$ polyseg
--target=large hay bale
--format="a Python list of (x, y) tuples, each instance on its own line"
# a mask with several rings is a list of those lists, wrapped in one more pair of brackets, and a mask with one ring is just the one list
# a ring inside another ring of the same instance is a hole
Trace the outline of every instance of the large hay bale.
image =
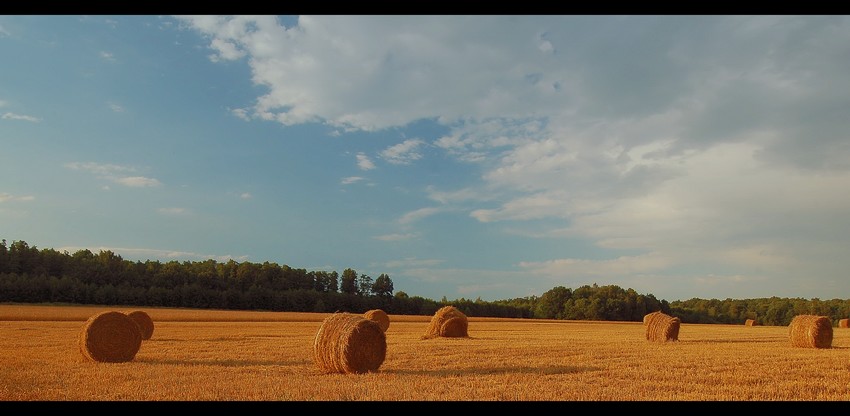
[(320, 370), (326, 373), (363, 373), (377, 371), (384, 360), (386, 355), (386, 338), (378, 323), (358, 315), (343, 312), (333, 314), (325, 319), (317, 332), (314, 343), (314, 360)]
[(375, 309), (364, 312), (364, 318), (374, 321), (379, 324), (379, 326), (383, 332), (386, 332), (390, 324), (390, 320), (386, 312), (380, 309)]
[(79, 339), (79, 348), (84, 357), (92, 361), (118, 363), (132, 361), (140, 348), (142, 340), (142, 336), (136, 323), (124, 313), (113, 311), (99, 313), (89, 318), (82, 328)]
[(807, 315), (797, 315), (792, 320), (789, 326), (789, 336), (792, 347), (817, 348), (830, 348), (833, 337), (833, 330), (831, 321), (827, 316)]
[(431, 320), (425, 334), (421, 337), (424, 339), (433, 338), (447, 335), (442, 335), (443, 325), (448, 321), (453, 318), (461, 319), (464, 323), (462, 326), (460, 322), (454, 322), (450, 324), (447, 330), (454, 334), (458, 334), (462, 327), (462, 335), (451, 335), (454, 337), (467, 337), (468, 323), (468, 317), (456, 308), (452, 306), (446, 306), (436, 311)]
[(440, 331), (440, 337), (468, 337), (468, 320), (464, 317), (452, 317), (444, 322), (441, 326)]
[(652, 316), (662, 313), (663, 312), (657, 311), (656, 312), (652, 312), (648, 314), (646, 314), (643, 318), (643, 324), (645, 325), (648, 323)]
[(154, 324), (151, 318), (147, 313), (143, 311), (137, 310), (125, 314), (132, 319), (134, 323), (138, 326), (143, 340), (149, 340), (152, 336), (154, 329)]
[(645, 316), (646, 339), (650, 341), (657, 342), (678, 341), (678, 334), (681, 321), (678, 317), (673, 317), (660, 312), (655, 312)]
[(745, 326), (756, 326), (759, 324), (753, 319), (747, 319), (745, 322)]
[(840, 319), (839, 322), (839, 328), (846, 328), (850, 327), (850, 319)]

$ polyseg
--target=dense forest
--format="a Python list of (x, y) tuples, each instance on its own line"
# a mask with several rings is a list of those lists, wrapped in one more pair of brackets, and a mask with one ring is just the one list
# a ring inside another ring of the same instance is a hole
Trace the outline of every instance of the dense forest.
[(587, 320), (640, 321), (646, 313), (659, 310), (681, 318), (684, 323), (712, 323), (741, 324), (747, 319), (754, 319), (761, 325), (787, 325), (796, 314), (815, 314), (829, 316), (834, 323), (850, 315), (850, 301), (838, 299), (828, 300), (774, 297), (754, 299), (694, 299), (670, 302), (613, 285), (587, 285), (574, 289), (558, 286), (538, 296), (492, 301), (461, 299), (437, 301), (395, 290), (392, 280), (386, 273), (374, 278), (349, 268), (342, 271), (309, 271), (269, 262), (260, 263), (209, 260), (201, 261), (129, 261), (106, 249), (96, 254), (86, 249), (70, 253), (30, 246), (24, 241), (14, 241), (9, 245), (4, 238), (0, 243), (0, 302), (91, 304), (177, 307), (211, 309), (322, 312), (346, 311), (358, 313), (379, 308), (391, 314), (432, 315), (440, 307), (451, 304), (470, 316)]

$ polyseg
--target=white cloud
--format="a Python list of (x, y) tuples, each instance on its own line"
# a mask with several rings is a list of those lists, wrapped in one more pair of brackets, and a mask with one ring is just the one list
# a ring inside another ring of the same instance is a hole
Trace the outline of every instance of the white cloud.
[(442, 204), (455, 203), (467, 201), (487, 201), (493, 197), (493, 192), (488, 192), (487, 190), (468, 188), (464, 188), (454, 191), (438, 191), (433, 185), (429, 185), (426, 189), (427, 197), (432, 200), (442, 203)]
[(64, 164), (64, 167), (74, 170), (81, 170), (100, 175), (112, 175), (119, 172), (131, 172), (135, 171), (135, 168), (125, 166), (110, 164), (100, 164), (93, 162), (71, 162)]
[(252, 194), (248, 192), (243, 192), (245, 193), (241, 193), (240, 196), (241, 199), (250, 199), (254, 196)]
[(113, 54), (109, 52), (105, 51), (100, 51), (99, 56), (104, 60), (110, 62), (115, 62), (116, 60)]
[(1, 118), (5, 120), (17, 120), (33, 122), (37, 122), (41, 121), (41, 119), (33, 116), (16, 114), (16, 113), (7, 112), (3, 114)]
[[(258, 98), (252, 110), (260, 119), (277, 121), (286, 125), (318, 121), (345, 128), (374, 130), (403, 125), (419, 119), (438, 117), (445, 121), (487, 117), (494, 114), (504, 117), (524, 117), (551, 108), (554, 102), (538, 99), (537, 90), (547, 91), (555, 82), (570, 83), (559, 68), (562, 63), (546, 60), (551, 54), (540, 54), (540, 26), (568, 26), (559, 18), (494, 16), (300, 16), (296, 27), (284, 28), (274, 16), (192, 16), (179, 19), (208, 38), (216, 60), (239, 59), (248, 55), (255, 83), (267, 87), (268, 93)], [(530, 74), (543, 73), (546, 68), (550, 70), (533, 85), (525, 77)]]
[(365, 179), (366, 178), (355, 176), (351, 176), (353, 177), (346, 177), (341, 180), (341, 184), (346, 185), (356, 183), (361, 181)]
[(131, 176), (133, 177), (128, 177), (112, 178), (111, 180), (117, 183), (130, 187), (153, 187), (161, 185), (161, 182), (154, 178), (150, 178), (141, 176)]
[(4, 101), (5, 100), (0, 100), (0, 107), (4, 107), (8, 105), (8, 102)]
[[(683, 282), (704, 287), (754, 284), (767, 277), (786, 284), (795, 275), (831, 283), (836, 291), (850, 291), (850, 283), (842, 273), (850, 264), (850, 149), (845, 108), (850, 107), (850, 80), (843, 69), (850, 66), (850, 16), (653, 16), (301, 16), (296, 27), (283, 28), (275, 17), (181, 17), (186, 25), (207, 36), (218, 59), (246, 59), (253, 72), (253, 82), (267, 89), (243, 115), (288, 125), (321, 121), (341, 132), (402, 127), (419, 120), (434, 120), (447, 130), (431, 144), (459, 161), (470, 163), (481, 183), (463, 183), (461, 190), (426, 188), (427, 196), (450, 210), (462, 204), (473, 219), (491, 224), (505, 222), (515, 231), (528, 222), (545, 223), (547, 232), (522, 234), (581, 240), (610, 254), (587, 259), (565, 256), (516, 263), (542, 274), (579, 273), (599, 277), (612, 272), (670, 289)], [(422, 143), (406, 142), (378, 153), (390, 163), (408, 163), (419, 158)], [(404, 225), (437, 212), (436, 208), (424, 208), (403, 215), (398, 221)], [(356, 155), (363, 171), (376, 168), (364, 152)], [(467, 287), (483, 287), (483, 282), (466, 282)]]
[(245, 121), (249, 121), (251, 120), (246, 109), (238, 108), (230, 110), (232, 114), (233, 114), (237, 117)]
[(419, 139), (408, 139), (403, 142), (390, 147), (380, 152), (380, 156), (384, 159), (393, 164), (409, 164), (413, 161), (420, 159), (423, 155), (416, 150), (425, 143)]
[(112, 111), (117, 113), (124, 112), (124, 108), (118, 104), (113, 102), (110, 102), (109, 101), (108, 106)]
[(164, 215), (180, 215), (187, 214), (188, 210), (184, 208), (180, 207), (168, 207), (166, 208), (159, 208), (158, 207), (157, 212)]
[(443, 210), (442, 208), (436, 207), (426, 207), (409, 212), (400, 217), (398, 221), (401, 224), (407, 224), (418, 221), (422, 219), (435, 214)]
[(403, 234), (391, 234), (379, 235), (372, 238), (383, 241), (398, 241), (409, 240), (417, 237), (419, 235), (416, 233), (407, 233)]
[(155, 187), (162, 184), (158, 179), (141, 176), (124, 176), (123, 174), (129, 172), (135, 172), (136, 169), (132, 167), (110, 164), (100, 164), (93, 162), (70, 162), (63, 165), (67, 168), (74, 170), (81, 170), (94, 174), (100, 178), (129, 187)]
[(560, 259), (541, 262), (520, 262), (518, 266), (531, 270), (532, 272), (551, 276), (577, 276), (597, 278), (607, 278), (625, 276), (660, 271), (674, 264), (676, 260), (659, 253), (649, 253), (644, 255), (619, 257), (614, 259), (606, 260)]
[(0, 25), (0, 37), (7, 36), (11, 36), (11, 33), (4, 29), (2, 25)]
[(357, 163), (358, 167), (362, 170), (370, 170), (375, 169), (375, 164), (363, 153), (361, 152), (356, 154)]
[(35, 199), (35, 197), (31, 195), (20, 196), (16, 196), (5, 192), (0, 192), (0, 203), (7, 202), (24, 202), (31, 201)]

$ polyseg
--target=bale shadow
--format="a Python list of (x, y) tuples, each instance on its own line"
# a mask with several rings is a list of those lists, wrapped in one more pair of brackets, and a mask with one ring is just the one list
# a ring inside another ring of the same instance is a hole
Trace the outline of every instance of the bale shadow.
[(380, 370), (381, 373), (404, 375), (435, 376), (458, 375), (486, 375), (510, 373), (523, 374), (553, 375), (564, 374), (573, 374), (596, 371), (603, 371), (604, 367), (576, 366), (563, 366), (541, 367), (519, 366), (504, 366), (500, 367), (491, 367), (473, 368), (455, 369), (449, 368), (421, 370), (397, 369), (390, 369)]
[(246, 360), (242, 359), (216, 360), (201, 360), (159, 359), (141, 358), (133, 361), (141, 364), (156, 365), (188, 365), (207, 366), (230, 367), (272, 366), (295, 366), (309, 364), (309, 361), (287, 361), (265, 360)]
[(716, 343), (720, 344), (729, 343), (772, 343), (781, 342), (781, 339), (769, 340), (746, 340), (724, 339), (712, 339), (710, 340), (680, 340), (677, 342), (684, 343), (701, 343), (712, 344)]

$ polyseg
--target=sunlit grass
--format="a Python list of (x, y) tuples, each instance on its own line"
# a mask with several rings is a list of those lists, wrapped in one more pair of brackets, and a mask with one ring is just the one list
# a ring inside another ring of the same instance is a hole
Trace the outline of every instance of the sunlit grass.
[[(390, 315), (386, 358), (378, 373), (359, 375), (322, 375), (312, 361), (312, 342), (325, 314), (178, 310), (174, 309), (107, 307), (49, 307), (0, 304), (0, 400), (494, 400), (763, 400), (850, 401), (850, 330), (836, 328), (831, 349), (791, 348), (786, 327), (681, 324), (678, 343), (652, 343), (645, 340), (642, 323), (585, 322), (470, 318), (469, 338), (421, 340), (431, 317)], [(151, 315), (155, 325), (152, 339), (144, 341), (133, 362), (114, 364), (85, 361), (76, 342), (85, 319), (98, 311), (143, 309)]]

